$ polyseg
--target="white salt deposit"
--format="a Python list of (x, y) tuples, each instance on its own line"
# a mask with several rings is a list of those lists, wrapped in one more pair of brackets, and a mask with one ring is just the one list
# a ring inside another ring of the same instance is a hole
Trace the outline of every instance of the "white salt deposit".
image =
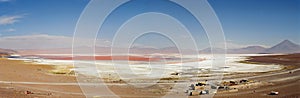
[(207, 60), (196, 62), (191, 62), (172, 64), (166, 64), (163, 62), (158, 62), (152, 63), (140, 61), (113, 61), (115, 62), (109, 61), (81, 61), (59, 60), (55, 60), (37, 59), (31, 60), (33, 59), (17, 59), (19, 60), (23, 60), (28, 62), (31, 61), (35, 63), (41, 64), (56, 65), (73, 65), (74, 62), (76, 66), (74, 70), (76, 70), (80, 73), (91, 75), (98, 75), (96, 74), (98, 73), (94, 71), (103, 72), (116, 72), (121, 71), (116, 69), (117, 66), (119, 68), (117, 69), (122, 69), (122, 74), (128, 72), (128, 75), (134, 74), (147, 75), (152, 73), (153, 76), (160, 76), (163, 74), (159, 73), (153, 73), (156, 72), (164, 72), (165, 75), (168, 75), (173, 72), (179, 72), (191, 70), (196, 69), (203, 69), (216, 71), (233, 72), (264, 72), (278, 70), (282, 69), (282, 66), (278, 65), (251, 64), (240, 63), (237, 61), (242, 61), (246, 59), (245, 56), (258, 56), (267, 55), (265, 54), (227, 54), (226, 57), (226, 66), (225, 64), (222, 68), (212, 69), (213, 68), (214, 68), (212, 64), (212, 55), (201, 55), (197, 56), (197, 55), (184, 56), (182, 57), (189, 58), (193, 58), (197, 57), (204, 58)]

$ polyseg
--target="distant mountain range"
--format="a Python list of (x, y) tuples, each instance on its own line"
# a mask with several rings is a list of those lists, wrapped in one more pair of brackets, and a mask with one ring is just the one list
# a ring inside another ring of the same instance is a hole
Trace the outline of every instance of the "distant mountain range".
[(13, 54), (17, 53), (17, 51), (9, 49), (4, 49), (0, 48), (0, 55), (6, 55)]
[[(254, 54), (265, 53), (269, 54), (280, 53), (286, 54), (291, 53), (300, 53), (300, 45), (294, 43), (288, 40), (285, 40), (276, 45), (270, 48), (266, 48), (261, 46), (249, 46), (244, 48), (232, 49), (227, 49), (227, 53), (230, 54)], [(206, 48), (208, 49), (200, 50), (200, 53), (211, 53), (211, 48)], [(215, 49), (216, 52), (221, 51), (221, 49)]]
[[(227, 49), (226, 52), (230, 54), (252, 54), (263, 53), (263, 51), (267, 49), (268, 48), (266, 48), (259, 46), (250, 46), (243, 48), (231, 49)], [(214, 50), (214, 52), (219, 53), (224, 50), (220, 48), (213, 48), (215, 49), (207, 48), (206, 49), (200, 50), (199, 53), (205, 53), (203, 54), (211, 53), (211, 50)]]
[(300, 45), (294, 43), (288, 40), (285, 40), (280, 43), (270, 48), (264, 50), (263, 52), (266, 53), (300, 53)]
[[(234, 49), (227, 49), (227, 53), (230, 54), (254, 54), (265, 53), (269, 54), (280, 53), (286, 54), (287, 53), (300, 53), (300, 45), (294, 43), (288, 40), (285, 40), (272, 47), (268, 48), (267, 48), (260, 46), (250, 46), (242, 48)], [(129, 50), (129, 53), (136, 54), (150, 54), (154, 53), (169, 54), (174, 54), (179, 53), (178, 49), (175, 47), (168, 47), (159, 49), (153, 48), (133, 47)], [(18, 50), (19, 53), (24, 54), (70, 54), (72, 53), (72, 49), (70, 48), (62, 48), (58, 49), (44, 49), (24, 50)], [(208, 48), (198, 51), (189, 49), (185, 49), (181, 51), (182, 53), (187, 54), (191, 54), (195, 53), (206, 54), (211, 53), (211, 50), (213, 50), (217, 53), (221, 51), (222, 50), (217, 48), (211, 49), (212, 48)], [(95, 52), (95, 53), (100, 55), (103, 54), (110, 54), (111, 52), (111, 48), (109, 47), (96, 47)], [(84, 51), (91, 50), (91, 48), (85, 47), (77, 47), (78, 51)], [(113, 52), (116, 53), (120, 53), (126, 48), (115, 48)], [(8, 52), (12, 53), (16, 53), (16, 51), (10, 50), (5, 50)]]

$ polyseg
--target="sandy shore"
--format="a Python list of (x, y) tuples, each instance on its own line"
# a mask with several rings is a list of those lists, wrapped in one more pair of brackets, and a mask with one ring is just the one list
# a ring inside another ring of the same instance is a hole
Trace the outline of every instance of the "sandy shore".
[[(47, 85), (47, 83), (75, 83), (77, 79), (73, 76), (61, 75), (57, 75), (49, 73), (49, 71), (54, 69), (54, 67), (46, 65), (40, 65), (29, 63), (28, 63), (21, 61), (4, 59), (0, 59), (0, 96), (5, 98), (9, 98), (13, 96), (18, 98), (23, 97), (21, 98), (44, 97), (63, 97), (61, 96), (68, 97), (83, 97), (80, 90), (79, 86), (57, 86)], [(33, 94), (25, 94), (26, 90), (27, 91), (33, 92)], [(46, 83), (44, 84), (39, 84), (35, 85), (34, 83)], [(67, 92), (79, 93), (77, 94), (71, 94)], [(34, 84), (29, 84), (32, 83)]]
[[(246, 87), (243, 89), (239, 89), (238, 91), (221, 93), (218, 93), (213, 97), (218, 98), (242, 98), (240, 97), (247, 98), (299, 98), (300, 96), (300, 64), (300, 54), (292, 54), (288, 55), (280, 55), (260, 56), (256, 56), (248, 57), (248, 60), (242, 62), (247, 63), (253, 63), (270, 64), (274, 64), (285, 65), (284, 69), (276, 71), (271, 72), (257, 73), (246, 73), (248, 74), (238, 78), (243, 78), (248, 79), (254, 81), (256, 81), (256, 83), (262, 83), (265, 85), (252, 85), (250, 84), (240, 85)], [(275, 91), (279, 92), (279, 95), (268, 95), (271, 91)]]
[[(79, 87), (76, 83), (76, 77), (71, 75), (63, 74), (55, 74), (51, 73), (51, 70), (55, 70), (55, 67), (47, 65), (43, 65), (28, 63), (21, 61), (4, 59), (0, 59), (0, 96), (4, 98), (9, 98), (13, 97), (18, 98), (35, 98), (33, 97), (42, 98), (46, 97), (51, 98), (81, 98), (85, 97), (82, 93)], [(242, 73), (234, 75), (228, 76), (224, 79), (228, 80), (233, 79), (248, 79), (254, 81), (254, 84), (249, 84), (239, 85), (238, 90), (233, 92), (227, 91), (220, 91), (213, 97), (220, 98), (239, 98), (243, 97), (248, 98), (258, 97), (256, 98), (275, 97), (296, 98), (300, 96), (300, 84), (300, 76), (299, 63), (298, 58), (299, 54), (291, 56), (275, 56), (251, 57), (244, 63), (258, 63), (279, 64), (287, 66), (285, 69), (277, 71), (260, 73)], [(142, 89), (137, 89), (131, 86), (126, 85), (122, 86), (113, 85), (108, 87), (115, 93), (121, 95), (127, 95), (122, 97), (127, 98), (145, 96), (153, 96), (157, 97), (162, 96), (169, 90), (170, 90), (172, 85), (158, 85), (150, 87), (148, 90)], [(281, 94), (277, 95), (267, 95), (271, 91), (277, 91)], [(285, 60), (283, 61), (277, 61), (273, 62), (269, 60)], [(28, 91), (33, 94), (26, 94), (27, 90)], [(171, 81), (178, 81), (175, 79)], [(68, 84), (70, 85), (63, 85)]]

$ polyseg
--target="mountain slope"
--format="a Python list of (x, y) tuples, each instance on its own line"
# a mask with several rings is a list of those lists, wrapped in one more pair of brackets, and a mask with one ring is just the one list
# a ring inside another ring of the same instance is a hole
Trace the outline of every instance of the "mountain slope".
[(228, 48), (227, 53), (242, 54), (253, 54), (260, 53), (264, 51), (266, 50), (264, 49), (268, 49), (260, 46), (248, 46), (248, 47), (236, 49), (229, 49)]
[(4, 49), (0, 48), (0, 54), (5, 54), (5, 55), (17, 53), (17, 51), (9, 49)]
[[(225, 51), (229, 54), (254, 54), (263, 52), (266, 48), (259, 46), (247, 46), (249, 47), (234, 49), (228, 49)], [(207, 49), (200, 50), (199, 53), (207, 54), (211, 53), (211, 48), (205, 48)], [(220, 48), (214, 48), (213, 50), (217, 53), (222, 53), (223, 50)]]
[(300, 45), (294, 43), (288, 40), (285, 40), (280, 43), (272, 47), (265, 50), (264, 53), (300, 53)]
[[(249, 54), (266, 53), (281, 53), (285, 54), (292, 53), (300, 53), (300, 45), (294, 43), (288, 40), (285, 40), (276, 45), (270, 48), (266, 48), (259, 46), (249, 46), (244, 48), (232, 49), (227, 49), (227, 53), (230, 54)], [(211, 49), (209, 48), (205, 48), (207, 49), (200, 50), (199, 53), (205, 53), (203, 54), (211, 53)], [(217, 52), (222, 50), (220, 49), (216, 49), (218, 48), (214, 49)]]

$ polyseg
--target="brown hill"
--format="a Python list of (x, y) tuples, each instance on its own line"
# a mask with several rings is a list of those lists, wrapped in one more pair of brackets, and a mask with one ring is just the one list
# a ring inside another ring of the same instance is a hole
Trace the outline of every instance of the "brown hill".
[(6, 55), (18, 53), (17, 51), (9, 49), (6, 49), (0, 48), (0, 55)]

